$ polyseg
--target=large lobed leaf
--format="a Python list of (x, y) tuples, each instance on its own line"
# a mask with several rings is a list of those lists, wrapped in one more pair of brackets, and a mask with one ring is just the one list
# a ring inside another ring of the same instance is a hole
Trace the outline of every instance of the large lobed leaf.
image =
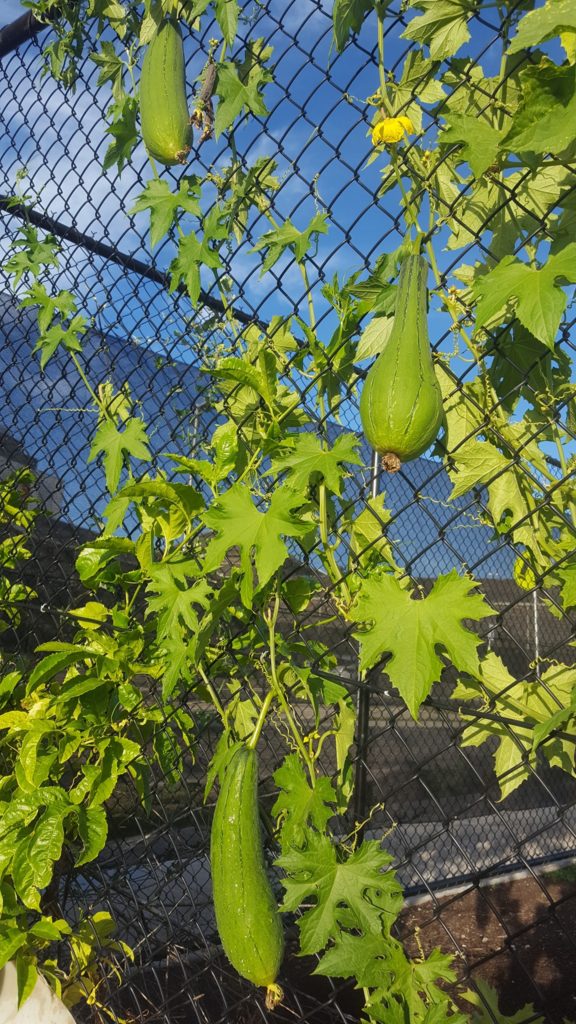
[(399, 692), (413, 717), (417, 719), (420, 706), (429, 693), (433, 684), (439, 680), (445, 664), (436, 649), (443, 648), (455, 666), (461, 670), (472, 673), (479, 669), (478, 649), (480, 638), (462, 625), (462, 619), (481, 619), (493, 613), (480, 594), (471, 593), (476, 584), (473, 580), (461, 577), (453, 569), (449, 574), (438, 577), (429, 595), (417, 601), (392, 575), (364, 580), (358, 598), (350, 613), (351, 620), (365, 625), (371, 623), (368, 628), (356, 634), (360, 641), (360, 668), (369, 669), (386, 653), (392, 654), (385, 670)]

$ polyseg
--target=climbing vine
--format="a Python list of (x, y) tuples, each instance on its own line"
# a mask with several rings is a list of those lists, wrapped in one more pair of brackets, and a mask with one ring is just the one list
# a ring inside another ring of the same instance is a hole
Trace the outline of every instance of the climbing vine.
[[(361, 464), (359, 434), (333, 426), (344, 404), (361, 391), (366, 362), (383, 352), (393, 326), (399, 265), (408, 252), (421, 252), (430, 264), (430, 302), (445, 314), (449, 347), (434, 353), (445, 418), (431, 455), (443, 461), (452, 485), (450, 500), (482, 494), (478, 516), (515, 551), (515, 580), (526, 591), (537, 589), (556, 613), (576, 607), (575, 392), (563, 318), (576, 276), (575, 209), (576, 21), (570, 0), (549, 1), (534, 11), (531, 0), (419, 0), (405, 4), (407, 53), (391, 70), (385, 47), (391, 4), (384, 0), (335, 0), (333, 47), (341, 54), (358, 31), (375, 42), (374, 84), (370, 97), (345, 96), (366, 118), (366, 160), (380, 171), (379, 197), (395, 196), (405, 221), (397, 250), (377, 252), (368, 268), (320, 287), (311, 257), (331, 225), (330, 211), (319, 208), (307, 224), (279, 217), (274, 210), (279, 181), (274, 158), (260, 156), (249, 164), (237, 155), (236, 124), (267, 115), (267, 88), (274, 82), (273, 53), (263, 38), (251, 38), (246, 13), (234, 0), (65, 1), (55, 17), (49, 0), (36, 0), (31, 9), (51, 20), (54, 41), (44, 50), (45, 70), (70, 88), (79, 87), (79, 69), (87, 47), (108, 101), (104, 172), (123, 174), (140, 142), (138, 82), (142, 55), (166, 15), (190, 32), (207, 23), (212, 34), (194, 89), (192, 120), (203, 152), (224, 135), (230, 162), (201, 176), (183, 163), (176, 188), (153, 159), (144, 189), (128, 213), (149, 215), (151, 249), (170, 240), (169, 288), (183, 290), (198, 309), (209, 292), (220, 300), (220, 343), (201, 351), (217, 423), (199, 458), (170, 451), (171, 471), (151, 471), (151, 436), (128, 392), (91, 379), (81, 343), (89, 324), (80, 296), (51, 286), (62, 256), (56, 239), (26, 223), (5, 266), (21, 303), (37, 309), (41, 367), (62, 347), (90, 395), (95, 422), (86, 459), (101, 464), (109, 499), (101, 535), (80, 550), (76, 569), (87, 590), (86, 603), (73, 611), (75, 639), (44, 644), (33, 671), (2, 680), (0, 725), (8, 767), (2, 785), (0, 965), (16, 956), (22, 999), (29, 993), (45, 940), (62, 939), (68, 926), (47, 914), (43, 895), (67, 850), (77, 866), (97, 857), (107, 839), (106, 804), (122, 776), (130, 774), (146, 807), (151, 801), (146, 743), (165, 772), (176, 775), (194, 747), (197, 723), (177, 697), (209, 702), (221, 735), (206, 780), (207, 798), (240, 742), (255, 747), (265, 727), (277, 730), (276, 802), (273, 807), (285, 912), (296, 912), (301, 953), (317, 956), (316, 973), (352, 979), (365, 993), (364, 1021), (465, 1021), (464, 1014), (443, 983), (457, 979), (450, 957), (438, 952), (410, 960), (393, 932), (403, 895), (381, 840), (362, 838), (358, 822), (344, 838), (335, 823), (351, 807), (355, 701), (337, 654), (316, 629), (306, 637), (298, 622), (321, 605), (358, 640), (361, 673), (380, 666), (414, 718), (448, 667), (459, 679), (451, 697), (462, 718), (462, 744), (479, 744), (496, 735), (495, 765), (504, 798), (529, 776), (539, 756), (573, 774), (576, 671), (565, 664), (538, 665), (520, 680), (481, 641), (481, 621), (494, 613), (472, 577), (453, 570), (438, 577), (426, 595), (407, 570), (400, 545), (390, 543), (385, 486), (358, 510), (345, 494), (346, 482)], [(265, 277), (287, 261), (298, 269), (305, 295), (304, 311), (247, 326), (236, 319), (227, 257), (232, 247), (249, 237)], [(466, 55), (472, 19), (486, 8), (501, 27), (500, 71), (490, 77)], [(329, 338), (318, 317), (319, 302), (329, 301), (337, 321)], [(516, 718), (526, 726), (521, 739), (487, 710)], [(476, 242), (473, 264), (458, 263), (458, 253)], [(153, 706), (144, 699), (143, 677), (159, 696)], [(136, 515), (139, 530), (129, 538), (123, 523)], [(438, 240), (455, 259), (443, 270)], [(324, 771), (327, 750), (336, 771)], [(488, 1019), (477, 1004), (472, 1020)]]

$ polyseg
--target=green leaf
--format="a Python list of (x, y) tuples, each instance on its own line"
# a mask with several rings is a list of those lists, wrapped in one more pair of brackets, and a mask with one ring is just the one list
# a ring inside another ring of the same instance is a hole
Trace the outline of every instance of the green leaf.
[(561, 282), (576, 283), (576, 243), (572, 243), (559, 253), (549, 256), (543, 268), (533, 268), (511, 256), (506, 257), (492, 270), (474, 281), (473, 294), (478, 304), (476, 311), (476, 326), (480, 327), (509, 318), (512, 310), (523, 325), (538, 339), (552, 349), (555, 341), (567, 300), (566, 294), (562, 291)]
[[(531, 767), (534, 768), (534, 759), (523, 759), (526, 747), (517, 737), (509, 735), (502, 735), (494, 756), (494, 767), (500, 790), (500, 800), (504, 799), (513, 792), (526, 780), (532, 775)], [(461, 740), (464, 746), (464, 733)]]
[(89, 0), (87, 12), (88, 16), (97, 18), (101, 21), (108, 20), (117, 33), (119, 37), (123, 39), (126, 33), (126, 22), (128, 17), (128, 13), (125, 6), (117, 0)]
[(362, 461), (357, 454), (358, 438), (351, 434), (339, 435), (332, 448), (328, 448), (315, 434), (300, 434), (283, 442), (281, 450), (286, 451), (287, 455), (280, 455), (273, 460), (270, 470), (266, 471), (267, 475), (279, 474), (287, 471), (290, 487), (305, 494), (309, 485), (323, 480), (329, 490), (340, 496), (343, 477), (347, 475), (341, 463), (361, 465)]
[(17, 732), (48, 733), (56, 730), (58, 727), (54, 721), (43, 718), (37, 717), (28, 712), (16, 710), (5, 712), (0, 715), (0, 730), (6, 729)]
[(313, 596), (320, 588), (319, 582), (304, 576), (297, 576), (283, 581), (283, 597), (285, 602), (291, 611), (296, 615), (304, 610), (308, 607)]
[(525, 478), (521, 469), (489, 442), (473, 438), (453, 452), (452, 459), (453, 465), (448, 472), (455, 485), (450, 495), (450, 501), (468, 492), (473, 487), (488, 485), (488, 507), (496, 527), (505, 519), (505, 529), (513, 528), (515, 522), (524, 518), (533, 508), (533, 502), (529, 502), (529, 494), (521, 485)]
[(282, 882), (286, 891), (282, 910), (294, 911), (312, 899), (315, 906), (304, 911), (299, 919), (300, 937), (300, 950), (303, 955), (313, 954), (324, 948), (330, 940), (339, 938), (343, 927), (361, 931), (365, 934), (381, 936), (385, 917), (392, 923), (402, 903), (401, 889), (393, 874), (384, 874), (392, 858), (382, 850), (379, 840), (365, 841), (344, 859), (339, 859), (338, 852), (329, 836), (309, 830), (306, 847), (302, 850), (292, 849), (283, 853), (277, 862), (288, 875)]
[(199, 178), (186, 176), (180, 179), (178, 191), (173, 193), (168, 182), (163, 179), (152, 178), (146, 184), (145, 190), (140, 195), (129, 212), (134, 213), (146, 210), (150, 210), (150, 242), (152, 249), (167, 234), (175, 222), (179, 220), (178, 214), (180, 210), (198, 217), (201, 213), (199, 202), (201, 186)]
[(574, 738), (573, 742), (576, 743), (576, 732), (574, 734), (573, 723), (576, 718), (576, 696), (569, 707), (560, 709), (546, 721), (535, 726), (533, 731), (532, 744), (532, 749), (535, 750), (556, 730), (564, 730), (571, 729)]
[(361, 648), (360, 668), (369, 669), (387, 652), (392, 655), (385, 669), (393, 685), (397, 688), (415, 720), (418, 716), (419, 708), (434, 683), (439, 680), (445, 664), (436, 651), (439, 646), (446, 651), (453, 664), (461, 670), (473, 673), (479, 670), (478, 649), (480, 638), (462, 626), (462, 619), (481, 619), (493, 614), (481, 595), (470, 593), (475, 585), (474, 581), (458, 576), (456, 570), (438, 577), (429, 595), (417, 601), (392, 575), (364, 580), (358, 598), (350, 613), (352, 621), (372, 624), (367, 630), (357, 633)]
[(308, 825), (312, 825), (320, 832), (324, 832), (327, 823), (334, 813), (334, 806), (337, 801), (337, 795), (329, 778), (322, 776), (317, 777), (315, 787), (311, 787), (300, 759), (297, 754), (289, 754), (274, 774), (274, 781), (281, 791), (272, 809), (272, 814), (280, 818), (282, 849), (303, 845)]
[(206, 783), (204, 793), (204, 801), (205, 803), (218, 776), (221, 784), (225, 771), (230, 761), (236, 752), (243, 744), (240, 742), (231, 742), (230, 732), (222, 732), (216, 745), (216, 749), (210, 762), (206, 776)]
[(8, 961), (12, 960), (19, 949), (27, 943), (27, 934), (25, 929), (21, 928), (13, 928), (6, 924), (0, 924), (0, 970), (4, 967)]
[[(215, 368), (211, 370), (211, 376), (225, 380), (230, 380), (251, 388), (264, 400), (268, 408), (272, 408), (276, 388), (275, 371), (275, 360), (272, 353), (263, 351), (260, 354), (258, 367), (252, 364), (245, 359), (229, 356), (220, 360)], [(261, 372), (264, 370), (273, 370), (273, 372)]]
[(75, 861), (75, 866), (79, 867), (95, 859), (105, 846), (108, 833), (108, 825), (106, 811), (102, 806), (95, 805), (89, 807), (79, 806), (77, 810), (77, 823), (78, 833), (83, 845), (82, 851)]
[[(532, 735), (525, 729), (512, 734), (510, 727), (503, 722), (486, 719), (476, 715), (469, 718), (462, 709), (461, 717), (471, 722), (461, 735), (461, 745), (478, 747), (493, 737), (499, 742), (495, 752), (495, 764), (502, 800), (532, 776), (532, 769), (536, 763), (536, 751), (554, 729), (561, 728), (572, 719), (573, 695), (576, 689), (576, 672), (573, 666), (554, 665), (544, 671), (537, 682), (515, 681), (499, 658), (492, 653), (483, 658), (477, 678), (467, 680), (466, 687), (458, 686), (452, 697), (468, 700), (480, 695), (484, 701), (488, 695), (498, 713), (510, 718), (520, 718), (533, 729)], [(551, 764), (572, 770), (576, 738), (570, 741), (553, 736), (541, 749)]]
[(251, 251), (256, 252), (267, 248), (267, 253), (263, 262), (261, 276), (274, 265), (288, 248), (293, 254), (297, 262), (301, 263), (312, 245), (317, 244), (319, 235), (327, 233), (327, 215), (323, 213), (316, 213), (304, 231), (299, 231), (287, 217), (280, 227), (264, 233)]
[[(244, 237), (248, 223), (249, 214), (252, 208), (265, 213), (269, 210), (271, 203), (270, 193), (278, 190), (281, 182), (273, 173), (276, 169), (276, 162), (270, 157), (261, 157), (245, 170), (238, 161), (222, 168), (217, 178), (219, 188), (223, 194), (231, 193), (230, 199), (225, 204), (228, 215), (230, 228), (234, 233), (239, 244)], [(273, 347), (278, 348), (276, 339)]]
[(576, 31), (576, 9), (572, 0), (546, 0), (544, 6), (527, 13), (518, 24), (516, 34), (510, 44), (507, 53), (512, 54), (518, 52), (526, 48), (536, 46), (553, 38), (568, 30)]
[(480, 117), (449, 112), (446, 115), (447, 127), (441, 134), (439, 140), (441, 144), (462, 143), (463, 147), (457, 158), (467, 162), (476, 178), (480, 178), (489, 167), (494, 164), (498, 154), (500, 142), (506, 132), (496, 128), (485, 119)]
[(247, 43), (245, 56), (242, 63), (228, 62), (219, 65), (216, 92), (219, 98), (215, 119), (215, 134), (216, 138), (234, 123), (241, 113), (250, 113), (256, 116), (264, 116), (268, 113), (262, 94), (263, 87), (272, 80), (272, 72), (264, 66), (272, 53), (272, 48), (265, 46), (264, 40), (261, 38)]
[(456, 54), (461, 47), (471, 38), (466, 24), (474, 11), (474, 5), (467, 0), (413, 0), (411, 5), (423, 10), (423, 14), (413, 19), (401, 36), (429, 46), (431, 59), (443, 60)]
[(68, 324), (61, 322), (55, 322), (46, 330), (41, 333), (34, 347), (33, 352), (40, 352), (40, 364), (42, 371), (49, 360), (61, 345), (66, 351), (79, 352), (83, 350), (79, 335), (84, 334), (89, 322), (79, 313), (71, 319)]
[[(60, 927), (50, 918), (44, 917), (30, 925), (30, 932), (31, 934), (47, 942), (59, 941), (65, 932), (64, 927)], [(63, 926), (65, 922), (60, 922)]]
[(576, 564), (572, 564), (557, 570), (556, 574), (562, 582), (561, 593), (562, 602), (565, 609), (576, 607)]
[(29, 681), (29, 686), (31, 690), (42, 685), (70, 666), (76, 663), (84, 658), (89, 657), (91, 652), (88, 649), (78, 646), (70, 650), (66, 650), (52, 654), (41, 660), (32, 671)]
[(273, 493), (267, 510), (262, 512), (254, 506), (249, 487), (239, 483), (232, 486), (203, 517), (206, 525), (215, 530), (217, 535), (209, 543), (204, 564), (204, 571), (209, 572), (219, 567), (230, 549), (236, 547), (240, 548), (240, 566), (243, 574), (240, 592), (243, 605), (250, 609), (254, 590), (254, 571), (259, 588), (264, 585), (287, 558), (288, 552), (282, 536), (297, 537), (303, 536), (310, 531), (310, 523), (301, 520), (292, 515), (292, 510), (303, 504), (303, 498), (284, 485)]
[(196, 606), (208, 609), (212, 592), (211, 587), (206, 579), (189, 581), (197, 575), (198, 569), (197, 563), (190, 560), (183, 560), (179, 562), (169, 561), (153, 565), (150, 570), (151, 581), (148, 589), (153, 591), (157, 596), (148, 598), (147, 614), (154, 615), (159, 639), (179, 636), (187, 632), (192, 636), (199, 630), (199, 620)]
[(36, 229), (30, 225), (20, 229), (13, 246), (17, 251), (3, 263), (3, 269), (14, 277), (14, 286), (16, 287), (24, 276), (38, 278), (43, 268), (52, 267), (58, 268), (60, 248), (53, 235), (47, 234), (41, 239)]
[(513, 117), (512, 127), (501, 143), (502, 149), (520, 153), (527, 152), (559, 154), (574, 141), (574, 125), (576, 121), (576, 66), (560, 67), (548, 64), (523, 69), (520, 75), (522, 87), (522, 102)]
[(171, 483), (161, 479), (148, 479), (133, 483), (127, 483), (119, 493), (118, 498), (129, 498), (137, 503), (144, 530), (159, 528), (168, 544), (186, 533), (195, 517), (204, 507), (204, 499), (191, 485)]
[(110, 538), (99, 538), (90, 544), (85, 544), (81, 550), (76, 560), (76, 569), (80, 579), (85, 586), (92, 588), (109, 579), (115, 579), (121, 571), (119, 562), (117, 560), (120, 555), (128, 556), (134, 554), (134, 542), (126, 538)]
[(520, 398), (533, 403), (535, 395), (546, 394), (557, 375), (562, 384), (566, 378), (560, 366), (557, 371), (555, 365), (556, 358), (562, 356), (556, 349), (552, 351), (529, 332), (518, 320), (509, 331), (499, 336), (489, 371), (490, 379), (504, 410), (509, 413), (515, 409)]
[[(440, 62), (431, 60), (425, 57), (421, 49), (412, 49), (407, 53), (402, 69), (402, 75), (400, 80), (395, 86), (391, 86), (395, 95), (395, 109), (407, 115), (411, 119), (417, 130), (422, 128), (422, 113), (420, 105), (442, 102), (446, 92), (438, 78)], [(417, 104), (413, 101), (417, 96)]]
[(41, 785), (49, 775), (50, 769), (57, 755), (54, 749), (47, 755), (40, 752), (45, 731), (41, 731), (29, 731), (24, 735), (20, 747), (17, 766), (21, 766), (23, 777), (20, 784), (22, 789), (34, 789)]
[(25, 906), (29, 909), (40, 911), (40, 894), (35, 884), (35, 874), (29, 856), (29, 849), (30, 839), (26, 834), (18, 843), (15, 850), (12, 866), (12, 878), (16, 892)]
[(49, 883), (52, 877), (54, 864), (60, 857), (64, 840), (63, 820), (69, 809), (66, 805), (60, 806), (56, 805), (45, 810), (34, 826), (33, 832), (28, 844), (27, 855), (32, 872), (34, 885), (39, 889), (44, 889)]
[(53, 699), (58, 702), (76, 701), (78, 697), (92, 693), (101, 688), (110, 684), (107, 678), (90, 677), (75, 677), (62, 684), (58, 693)]
[(356, 352), (356, 361), (360, 362), (366, 359), (379, 355), (384, 349), (391, 333), (394, 321), (394, 316), (388, 316), (380, 315), (373, 318), (361, 334)]
[(111, 41), (102, 41), (100, 45), (100, 51), (91, 53), (90, 58), (100, 69), (96, 85), (100, 87), (109, 82), (111, 83), (113, 97), (117, 104), (121, 104), (125, 94), (123, 86), (123, 77), (127, 67), (125, 63), (117, 53)]
[[(359, 32), (367, 14), (374, 9), (374, 0), (334, 0), (332, 13), (334, 40), (338, 53), (342, 52), (348, 40), (349, 35)], [(387, 2), (379, 6), (388, 6)]]
[(200, 268), (204, 266), (213, 269), (218, 269), (223, 266), (218, 252), (209, 245), (211, 238), (207, 233), (200, 241), (194, 232), (191, 232), (179, 238), (177, 255), (171, 263), (169, 269), (171, 279), (169, 291), (173, 292), (182, 281), (194, 306), (200, 297), (201, 287)]
[(172, 786), (180, 779), (182, 771), (182, 753), (173, 731), (169, 726), (163, 725), (161, 729), (155, 731), (153, 739), (153, 749), (163, 776)]
[(30, 957), (18, 954), (16, 958), (17, 987), (18, 997), (18, 1008), (19, 1010), (32, 993), (38, 978), (38, 972), (35, 961)]
[(111, 419), (103, 419), (98, 426), (91, 446), (88, 463), (92, 462), (102, 452), (107, 486), (110, 493), (114, 493), (117, 489), (123, 467), (130, 457), (146, 461), (150, 461), (149, 443), (143, 422), (135, 417), (131, 417), (125, 425), (123, 430), (119, 429)]
[(532, 1004), (526, 1004), (523, 1008), (512, 1015), (504, 1015), (500, 1010), (498, 992), (482, 979), (475, 977), (475, 983), (476, 991), (468, 990), (460, 996), (476, 1008), (471, 1019), (471, 1024), (544, 1024), (545, 1018), (537, 1014)]
[[(392, 983), (395, 978), (402, 973), (406, 976), (406, 957), (399, 942), (375, 933), (359, 936), (344, 932), (321, 958), (313, 973), (319, 975), (341, 978), (354, 978), (358, 987), (371, 988), (382, 986), (388, 981)], [(399, 1020), (403, 1022), (407, 1019), (402, 1014)]]
[(215, 0), (215, 11), (216, 19), (226, 42), (231, 46), (235, 39), (237, 30), (238, 18), (238, 0)]
[(130, 162), (132, 154), (138, 142), (137, 116), (138, 112), (138, 104), (135, 98), (126, 95), (120, 103), (113, 104), (112, 109), (113, 122), (106, 128), (106, 134), (112, 136), (113, 140), (105, 153), (102, 166), (104, 171), (116, 165), (120, 173), (126, 164)]
[(396, 566), (392, 547), (385, 533), (385, 528), (391, 517), (391, 513), (385, 506), (385, 494), (381, 493), (375, 497), (369, 498), (364, 509), (360, 513), (350, 524), (350, 552), (361, 566), (367, 566), (374, 562), (381, 567), (385, 563), (392, 567)]

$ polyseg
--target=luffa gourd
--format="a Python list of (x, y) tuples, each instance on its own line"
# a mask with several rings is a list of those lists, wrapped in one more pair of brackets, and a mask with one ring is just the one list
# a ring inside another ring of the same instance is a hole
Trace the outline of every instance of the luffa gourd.
[(435, 440), (443, 420), (442, 396), (434, 368), (427, 327), (427, 287), (428, 265), (425, 258), (418, 254), (408, 254), (402, 262), (392, 331), (384, 348), (367, 374), (360, 400), (360, 416), (365, 436), (372, 447), (381, 455), (384, 468), (392, 472), (397, 471), (402, 463), (419, 457)]

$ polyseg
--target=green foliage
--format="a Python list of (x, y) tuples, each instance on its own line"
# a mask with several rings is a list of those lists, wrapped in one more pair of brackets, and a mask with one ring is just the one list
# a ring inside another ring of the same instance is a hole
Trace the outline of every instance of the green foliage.
[(127, 464), (128, 458), (133, 458), (147, 461), (150, 457), (148, 446), (148, 441), (142, 421), (132, 417), (125, 425), (121, 431), (112, 419), (102, 418), (94, 437), (89, 456), (88, 461), (96, 459), (99, 454), (103, 453), (106, 476), (106, 483), (110, 493), (114, 493), (118, 486), (123, 466)]
[(287, 558), (288, 552), (283, 537), (301, 537), (309, 532), (310, 525), (293, 514), (293, 510), (303, 504), (301, 497), (287, 486), (281, 487), (274, 491), (265, 511), (261, 511), (255, 506), (248, 488), (239, 482), (228, 490), (203, 517), (206, 525), (217, 532), (207, 547), (204, 568), (207, 573), (219, 568), (230, 549), (238, 547), (240, 551), (240, 566), (242, 577), (240, 596), (245, 607), (250, 608), (255, 591), (266, 584)]
[(408, 27), (403, 34), (403, 38), (411, 39), (428, 47), (431, 59), (442, 60), (455, 55), (470, 38), (467, 22), (474, 9), (473, 0), (411, 0), (410, 6), (416, 7), (424, 12), (411, 20)]
[(264, 233), (252, 251), (267, 250), (262, 266), (261, 275), (272, 268), (285, 252), (288, 249), (294, 256), (297, 263), (301, 263), (313, 245), (317, 245), (319, 235), (324, 233), (328, 230), (326, 225), (327, 215), (322, 213), (316, 213), (304, 231), (299, 231), (287, 218), (280, 227)]
[(358, 635), (361, 647), (360, 665), (365, 669), (372, 667), (384, 653), (392, 653), (385, 669), (392, 683), (399, 691), (413, 717), (417, 719), (420, 706), (428, 695), (433, 684), (440, 679), (444, 663), (438, 652), (438, 647), (446, 651), (452, 664), (467, 672), (474, 673), (479, 667), (478, 652), (479, 638), (461, 625), (463, 619), (482, 619), (492, 613), (481, 595), (472, 593), (474, 581), (459, 577), (454, 569), (447, 575), (438, 577), (429, 595), (416, 599), (392, 576), (375, 576), (362, 582), (356, 603), (349, 614), (352, 620), (363, 624), (372, 623)]
[(221, 133), (230, 128), (241, 115), (265, 116), (268, 112), (263, 97), (263, 90), (266, 84), (272, 81), (272, 72), (265, 66), (272, 54), (272, 48), (265, 46), (263, 39), (256, 39), (247, 44), (244, 58), (242, 62), (227, 61), (219, 65), (216, 90), (219, 100), (215, 121), (215, 132), (217, 139)]
[(134, 213), (146, 210), (150, 211), (150, 244), (153, 249), (181, 218), (179, 211), (199, 216), (201, 212), (199, 203), (201, 187), (200, 179), (195, 176), (190, 177), (185, 176), (180, 179), (177, 193), (173, 193), (167, 182), (154, 178), (149, 180), (144, 191), (138, 198), (130, 212)]
[(333, 21), (334, 41), (338, 52), (342, 52), (348, 40), (349, 34), (358, 32), (367, 16), (374, 8), (374, 0), (334, 0), (332, 13)]
[[(339, 976), (351, 976), (341, 970), (348, 958), (350, 941), (354, 937), (351, 933), (360, 930), (364, 936), (374, 936), (379, 940), (386, 935), (401, 905), (402, 896), (400, 887), (393, 874), (385, 872), (391, 860), (376, 840), (365, 841), (352, 852), (340, 853), (328, 835), (309, 831), (305, 847), (301, 849), (294, 847), (280, 856), (279, 863), (286, 873), (283, 910), (293, 911), (312, 898), (314, 905), (302, 913), (299, 919), (300, 945), (302, 954), (317, 953), (328, 946), (342, 958), (339, 969), (329, 972)], [(366, 980), (358, 979), (360, 984), (367, 984)]]
[(484, 980), (478, 979), (476, 983), (477, 991), (467, 990), (461, 997), (476, 1008), (472, 1017), (472, 1024), (543, 1024), (544, 1018), (537, 1014), (532, 1004), (527, 1004), (516, 1013), (510, 1016), (501, 1013), (497, 994)]
[(545, 5), (524, 15), (517, 28), (517, 32), (508, 48), (508, 53), (515, 53), (525, 48), (534, 46), (547, 41), (567, 31), (576, 31), (576, 12), (570, 0), (546, 0)]
[[(38, 514), (37, 502), (34, 500), (33, 491), (35, 480), (31, 470), (23, 469), (9, 475), (0, 482), (0, 527), (2, 531), (2, 538), (0, 542), (0, 635), (8, 629), (17, 627), (21, 620), (21, 611), (29, 601), (37, 596), (34, 590), (13, 577), (30, 555), (28, 544), (28, 535)], [(18, 680), (17, 674), (8, 675), (8, 685)]]
[(493, 269), (475, 282), (473, 294), (478, 301), (476, 312), (476, 326), (493, 325), (506, 318), (506, 313), (511, 307), (524, 326), (538, 339), (552, 348), (555, 341), (567, 299), (560, 286), (563, 282), (576, 283), (576, 243), (572, 243), (557, 255), (550, 255), (542, 268), (530, 267), (512, 257), (506, 257)]
[(276, 457), (268, 474), (281, 474), (286, 471), (289, 486), (297, 492), (305, 493), (309, 485), (323, 480), (327, 488), (337, 495), (341, 494), (343, 477), (345, 473), (342, 463), (360, 465), (361, 461), (355, 450), (359, 444), (355, 435), (345, 434), (339, 436), (331, 449), (327, 448), (319, 438), (306, 433), (289, 439), (283, 443), (281, 450), (286, 453)]
[[(130, 777), (147, 812), (151, 808), (150, 759), (174, 782), (193, 753), (198, 724), (185, 708), (197, 697), (221, 731), (205, 781), (206, 796), (243, 739), (256, 746), (263, 729), (274, 729), (283, 760), (273, 776), (279, 791), (272, 808), (285, 876), (284, 910), (297, 914), (301, 953), (318, 955), (317, 973), (350, 979), (366, 990), (362, 1024), (463, 1024), (465, 1017), (445, 991), (455, 983), (450, 958), (437, 951), (410, 959), (391, 933), (403, 896), (380, 840), (338, 835), (352, 794), (355, 696), (341, 652), (326, 629), (355, 630), (362, 673), (380, 665), (413, 717), (449, 667), (461, 675), (453, 696), (466, 747), (491, 741), (502, 800), (529, 778), (541, 759), (573, 775), (576, 679), (572, 665), (540, 663), (518, 681), (492, 652), (481, 656), (479, 634), (470, 627), (492, 613), (473, 580), (454, 571), (435, 580), (426, 595), (405, 574), (406, 558), (384, 490), (356, 503), (347, 484), (359, 474), (358, 438), (338, 428), (340, 411), (359, 386), (357, 363), (384, 352), (391, 332), (400, 258), (424, 244), (436, 279), (432, 301), (446, 317), (451, 337), (434, 365), (443, 393), (445, 431), (435, 450), (453, 483), (448, 505), (468, 495), (478, 520), (515, 548), (517, 584), (529, 590), (539, 585), (555, 613), (576, 607), (574, 458), (569, 447), (576, 425), (576, 387), (558, 335), (575, 282), (574, 131), (576, 112), (576, 23), (570, 0), (503, 2), (498, 7), (512, 42), (502, 40), (501, 69), (491, 78), (466, 55), (479, 0), (415, 0), (402, 5), (410, 47), (393, 71), (383, 63), (389, 0), (335, 0), (333, 12), (334, 45), (339, 54), (361, 29), (378, 45), (379, 65), (367, 114), (409, 117), (415, 129), (408, 145), (382, 145), (367, 159), (381, 161), (381, 190), (404, 217), (407, 235), (394, 251), (376, 252), (366, 274), (323, 282), (330, 318), (322, 317), (311, 269), (332, 215), (318, 209), (306, 225), (279, 218), (274, 205), (280, 182), (275, 157), (265, 153), (246, 165), (236, 149), (235, 130), (248, 120), (268, 116), (266, 88), (274, 79), (271, 48), (250, 36), (250, 22), (235, 0), (147, 0), (141, 5), (88, 0), (79, 19), (72, 0), (63, 0), (44, 59), (52, 74), (72, 87), (88, 40), (100, 87), (111, 93), (103, 170), (122, 172), (131, 163), (139, 138), (134, 69), (165, 15), (218, 34), (205, 57), (216, 70), (214, 135), (228, 134), (229, 155), (202, 175), (151, 176), (129, 212), (149, 215), (151, 248), (170, 238), (169, 290), (185, 290), (196, 305), (212, 280), (226, 312), (210, 320), (199, 349), (216, 423), (200, 452), (165, 452), (180, 483), (150, 468), (153, 437), (126, 390), (88, 379), (81, 346), (90, 324), (76, 296), (53, 283), (63, 260), (54, 237), (25, 224), (5, 265), (23, 306), (36, 310), (40, 367), (64, 351), (85, 387), (95, 424), (86, 458), (101, 465), (109, 494), (105, 527), (77, 554), (78, 577), (90, 593), (82, 606), (71, 611), (74, 639), (43, 645), (30, 672), (6, 670), (0, 682), (0, 745), (4, 761), (0, 798), (0, 963), (16, 959), (21, 1000), (31, 991), (39, 966), (71, 1006), (84, 994), (97, 1000), (96, 943), (124, 956), (107, 915), (97, 915), (74, 928), (48, 914), (44, 896), (72, 859), (78, 868), (96, 859), (107, 841), (110, 797)], [(307, 314), (246, 327), (236, 323), (227, 270), (235, 239), (260, 255), (262, 276), (295, 262), (306, 292)], [(27, 551), (26, 537), (36, 511), (12, 480), (1, 484), (2, 521), (15, 527), (0, 543), (2, 626), (17, 625), (20, 607), (33, 594), (12, 579)], [(531, 1006), (510, 1019), (501, 1015), (495, 993), (482, 983), (466, 994), (473, 1023), (532, 1019)], [(432, 251), (440, 231), (449, 251), (471, 250), (449, 283), (442, 278)], [(69, 944), (76, 973), (65, 977), (47, 949), (52, 942)], [(567, 58), (558, 64), (535, 48), (527, 62), (524, 51), (559, 39)], [(437, 137), (421, 139), (426, 110), (442, 127)], [(46, 18), (51, 0), (33, 0), (30, 8)], [(323, 757), (329, 750), (334, 776), (326, 776)], [(316, 423), (328, 424), (328, 438), (317, 436)], [(234, 50), (240, 18), (243, 52)]]

